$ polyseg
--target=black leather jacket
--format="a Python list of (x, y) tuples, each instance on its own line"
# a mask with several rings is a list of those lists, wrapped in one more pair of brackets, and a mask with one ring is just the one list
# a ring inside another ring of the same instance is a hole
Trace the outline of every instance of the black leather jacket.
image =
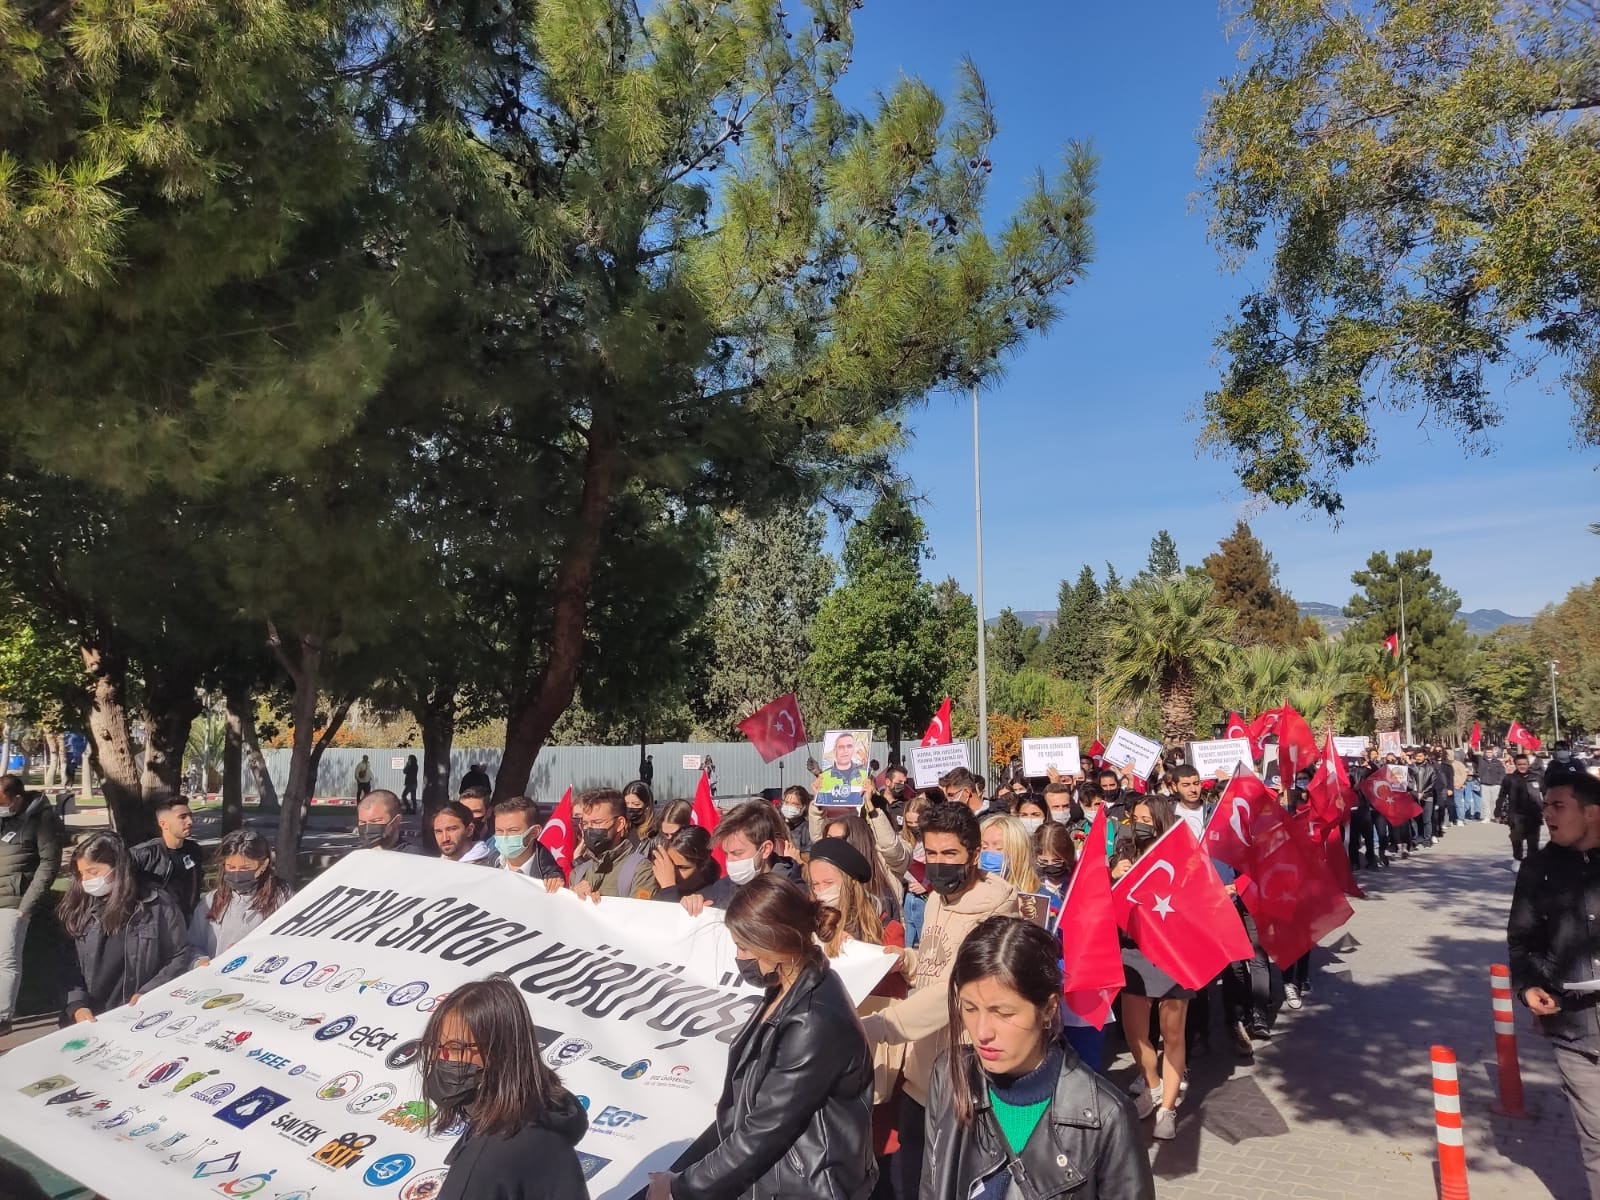
[(1600, 993), (1563, 991), (1564, 984), (1600, 978), (1600, 925), (1591, 914), (1600, 913), (1600, 851), (1585, 852), (1551, 843), (1528, 857), (1518, 872), (1507, 929), (1509, 960), (1514, 995), (1522, 1004), (1527, 990), (1538, 986), (1551, 994), (1562, 1007), (1556, 1015), (1538, 1018), (1543, 1032), (1554, 1040), (1575, 1044), (1592, 1053), (1600, 1053)]
[(871, 1143), (872, 1059), (865, 1035), (844, 985), (826, 965), (808, 964), (773, 1013), (763, 1021), (759, 1009), (731, 1047), (726, 1083), (717, 1110), (715, 1133), (721, 1141), (673, 1180), (673, 1200), (772, 1200), (777, 1197), (806, 1197), (812, 1200), (864, 1200), (872, 1192), (877, 1173)]
[(1538, 779), (1531, 770), (1527, 773), (1511, 772), (1507, 774), (1500, 797), (1500, 802), (1510, 817), (1538, 818), (1542, 813), (1542, 795)]
[[(1155, 1200), (1153, 1177), (1134, 1110), (1117, 1088), (1087, 1067), (1064, 1043), (1064, 1060), (1051, 1104), (1042, 1124), (1048, 1125), (1048, 1137), (1036, 1131), (1020, 1155), (1021, 1170), (1012, 1170), (1007, 1200), (1053, 1200), (1056, 1196), (1078, 1200)], [(934, 1067), (927, 1106), (927, 1138), (919, 1200), (967, 1200), (978, 1182), (1011, 1167), (1004, 1138), (994, 1118), (990, 1098), (970, 1046), (956, 1048), (963, 1055), (977, 1104), (972, 1124), (959, 1125), (952, 1102), (947, 1052)]]

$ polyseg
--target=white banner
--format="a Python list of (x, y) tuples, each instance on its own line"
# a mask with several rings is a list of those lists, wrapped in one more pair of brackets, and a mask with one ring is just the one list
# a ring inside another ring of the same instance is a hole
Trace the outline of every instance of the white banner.
[(1102, 756), (1104, 762), (1119, 768), (1131, 762), (1139, 775), (1147, 778), (1161, 757), (1162, 744), (1119, 726), (1115, 731)]
[(1191, 742), (1188, 746), (1188, 760), (1199, 772), (1203, 779), (1215, 779), (1220, 771), (1230, 776), (1235, 767), (1241, 763), (1253, 766), (1249, 739), (1239, 737)]
[(1380, 754), (1385, 755), (1393, 754), (1399, 755), (1404, 752), (1400, 731), (1380, 731), (1378, 734)]
[[(263, 1200), (413, 1200), (435, 1200), (456, 1131), (429, 1138), (417, 1058), (428, 1015), (453, 988), (496, 972), (507, 973), (527, 997), (547, 1060), (587, 1109), (590, 1129), (577, 1150), (592, 1198), (622, 1200), (646, 1184), (648, 1171), (665, 1169), (713, 1119), (730, 1045), (761, 999), (735, 976), (732, 943), (714, 909), (692, 919), (675, 903), (607, 899), (596, 905), (509, 872), (375, 850), (354, 853), (316, 880), (259, 929), (206, 966), (124, 1008), (25, 1045), (0, 1058), (5, 1135), (110, 1200), (259, 1195)], [(852, 946), (833, 964), (859, 1003), (891, 961), (877, 947)]]
[(1049, 768), (1053, 766), (1062, 777), (1079, 775), (1081, 770), (1081, 759), (1078, 736), (1063, 736), (1047, 738), (1025, 738), (1021, 740), (1021, 753), (1024, 775), (1031, 778), (1047, 777)]
[(1334, 736), (1333, 743), (1336, 754), (1342, 758), (1364, 758), (1370, 743), (1370, 738), (1363, 736), (1342, 737)]
[(968, 747), (964, 741), (941, 746), (917, 747), (911, 748), (913, 784), (919, 789), (937, 786), (939, 778), (948, 772), (957, 768), (971, 769)]

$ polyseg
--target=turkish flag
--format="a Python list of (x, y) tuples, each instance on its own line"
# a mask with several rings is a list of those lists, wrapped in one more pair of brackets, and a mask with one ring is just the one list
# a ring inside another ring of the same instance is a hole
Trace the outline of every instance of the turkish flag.
[[(702, 827), (713, 833), (720, 821), (720, 812), (715, 805), (710, 789), (708, 773), (702, 770), (696, 787), (691, 814), (691, 824)], [(717, 862), (725, 868), (726, 862), (725, 855), (720, 845), (714, 845), (713, 855)]]
[(769, 763), (791, 752), (806, 743), (806, 734), (795, 694), (788, 693), (770, 702), (739, 723), (738, 727), (752, 743), (765, 762)]
[(1224, 735), (1228, 739), (1238, 738), (1247, 740), (1250, 736), (1248, 725), (1237, 711), (1230, 711)]
[(1178, 821), (1159, 837), (1112, 889), (1118, 922), (1152, 963), (1183, 986), (1196, 990), (1209, 984), (1229, 962), (1252, 958), (1254, 949), (1210, 859), (1195, 839), (1186, 822)]
[(1266, 742), (1276, 734), (1282, 714), (1282, 709), (1272, 709), (1260, 713), (1250, 724), (1246, 732), (1251, 744), (1253, 758), (1259, 760), (1263, 753)]
[(1357, 800), (1343, 761), (1334, 748), (1330, 737), (1325, 743), (1322, 760), (1307, 789), (1312, 807), (1323, 822), (1335, 826), (1341, 825), (1346, 819), (1350, 809)]
[(544, 825), (537, 841), (549, 851), (564, 875), (570, 877), (577, 846), (577, 834), (575, 824), (573, 804), (573, 790), (569, 787), (549, 820)]
[(1481, 726), (1479, 722), (1475, 722), (1470, 735), (1469, 743), (1472, 749), (1476, 751), (1481, 749)]
[(1422, 815), (1422, 808), (1411, 794), (1394, 786), (1383, 774), (1375, 771), (1365, 779), (1358, 790), (1367, 797), (1375, 809), (1389, 821), (1391, 825), (1399, 826)]
[[(1063, 1002), (1074, 1014), (1097, 1029), (1102, 1029), (1111, 1016), (1113, 1000), (1125, 981), (1108, 863), (1105, 853), (1081, 853), (1063, 901), (1059, 922), (1061, 934), (1064, 977)], [(1104, 848), (1106, 841), (1106, 808), (1098, 805), (1085, 845)]]
[(1281, 709), (1278, 727), (1279, 739), (1279, 769), (1286, 788), (1292, 787), (1299, 772), (1310, 767), (1317, 761), (1318, 751), (1314, 735), (1307, 721), (1292, 706), (1285, 704)]
[(1341, 825), (1324, 821), (1313, 809), (1301, 809), (1291, 820), (1303, 821), (1309, 830), (1311, 839), (1326, 865), (1333, 879), (1344, 895), (1365, 899), (1365, 894), (1357, 884), (1345, 844)]
[(1261, 946), (1281, 969), (1287, 969), (1329, 933), (1347, 921), (1354, 914), (1329, 869), (1321, 845), (1314, 840), (1307, 820), (1289, 817), (1276, 803), (1259, 807), (1252, 828), (1252, 868), (1238, 883), (1240, 896), (1253, 917)]
[(1514, 720), (1511, 724), (1505, 739), (1507, 744), (1521, 746), (1530, 751), (1536, 752), (1542, 749), (1542, 741), (1530, 732), (1518, 722)]
[(1387, 651), (1397, 660), (1400, 656), (1400, 647), (1398, 634), (1391, 633), (1383, 641), (1383, 647)]
[(1100, 740), (1096, 739), (1091, 745), (1089, 749), (1089, 754), (1094, 764), (1098, 767), (1102, 764), (1102, 760), (1105, 748), (1103, 744)]
[(920, 744), (924, 747), (950, 745), (952, 740), (951, 729), (951, 698), (946, 695), (936, 715), (929, 724)]
[(1248, 871), (1251, 859), (1251, 830), (1256, 811), (1263, 805), (1277, 806), (1276, 798), (1255, 773), (1246, 764), (1239, 764), (1218, 802), (1206, 827), (1204, 840), (1206, 853), (1238, 871)]

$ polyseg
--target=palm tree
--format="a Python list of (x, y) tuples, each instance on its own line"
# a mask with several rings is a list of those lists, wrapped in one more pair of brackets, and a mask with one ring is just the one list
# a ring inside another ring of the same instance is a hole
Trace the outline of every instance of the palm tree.
[(1232, 649), (1229, 641), (1235, 614), (1212, 603), (1213, 583), (1205, 576), (1142, 580), (1120, 594), (1108, 634), (1107, 685), (1112, 694), (1129, 698), (1156, 691), (1160, 699), (1163, 734), (1169, 743), (1187, 741), (1195, 735), (1197, 695), (1203, 682), (1224, 676)]
[(1255, 714), (1282, 705), (1295, 680), (1295, 664), (1290, 653), (1279, 647), (1258, 644), (1246, 647), (1235, 654), (1228, 673), (1227, 691), (1232, 706), (1248, 719)]
[[(1375, 727), (1379, 732), (1402, 728), (1401, 707), (1406, 686), (1401, 666), (1389, 652), (1381, 647), (1365, 647), (1362, 652), (1360, 672), (1371, 698)], [(1414, 708), (1434, 708), (1443, 703), (1449, 691), (1441, 685), (1432, 680), (1412, 680), (1409, 686)]]
[(1364, 654), (1362, 648), (1343, 641), (1319, 638), (1306, 638), (1295, 658), (1302, 686), (1309, 695), (1301, 696), (1311, 707), (1303, 708), (1296, 706), (1325, 737), (1337, 733), (1339, 703), (1348, 696), (1365, 691)]

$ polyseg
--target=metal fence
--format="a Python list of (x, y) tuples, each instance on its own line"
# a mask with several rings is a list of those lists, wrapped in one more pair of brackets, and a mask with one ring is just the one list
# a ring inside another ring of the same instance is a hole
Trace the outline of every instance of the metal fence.
[[(723, 796), (756, 794), (767, 788), (810, 783), (804, 765), (809, 751), (802, 749), (766, 765), (751, 744), (741, 743), (666, 743), (647, 746), (654, 768), (654, 790), (657, 801), (693, 797), (699, 769), (684, 766), (686, 757), (711, 755), (717, 767), (717, 792)], [(555, 802), (566, 788), (619, 787), (639, 777), (640, 755), (639, 747), (546, 746), (538, 756), (526, 791), (539, 802)], [(331, 748), (323, 754), (313, 792), (317, 796), (354, 796), (356, 767), (364, 754), (370, 759), (374, 787), (400, 792), (403, 786), (403, 767), (407, 755), (421, 751), (386, 748)], [(472, 763), (481, 764), (493, 779), (499, 769), (500, 751), (454, 750), (451, 755), (450, 776), (452, 795)], [(265, 751), (269, 772), (280, 793), (286, 786), (291, 750)], [(888, 743), (873, 741), (870, 757), (882, 763), (888, 762)], [(247, 769), (242, 783), (247, 796), (257, 790)], [(977, 740), (968, 741), (969, 761), (978, 761)], [(901, 744), (908, 759), (912, 742)]]

